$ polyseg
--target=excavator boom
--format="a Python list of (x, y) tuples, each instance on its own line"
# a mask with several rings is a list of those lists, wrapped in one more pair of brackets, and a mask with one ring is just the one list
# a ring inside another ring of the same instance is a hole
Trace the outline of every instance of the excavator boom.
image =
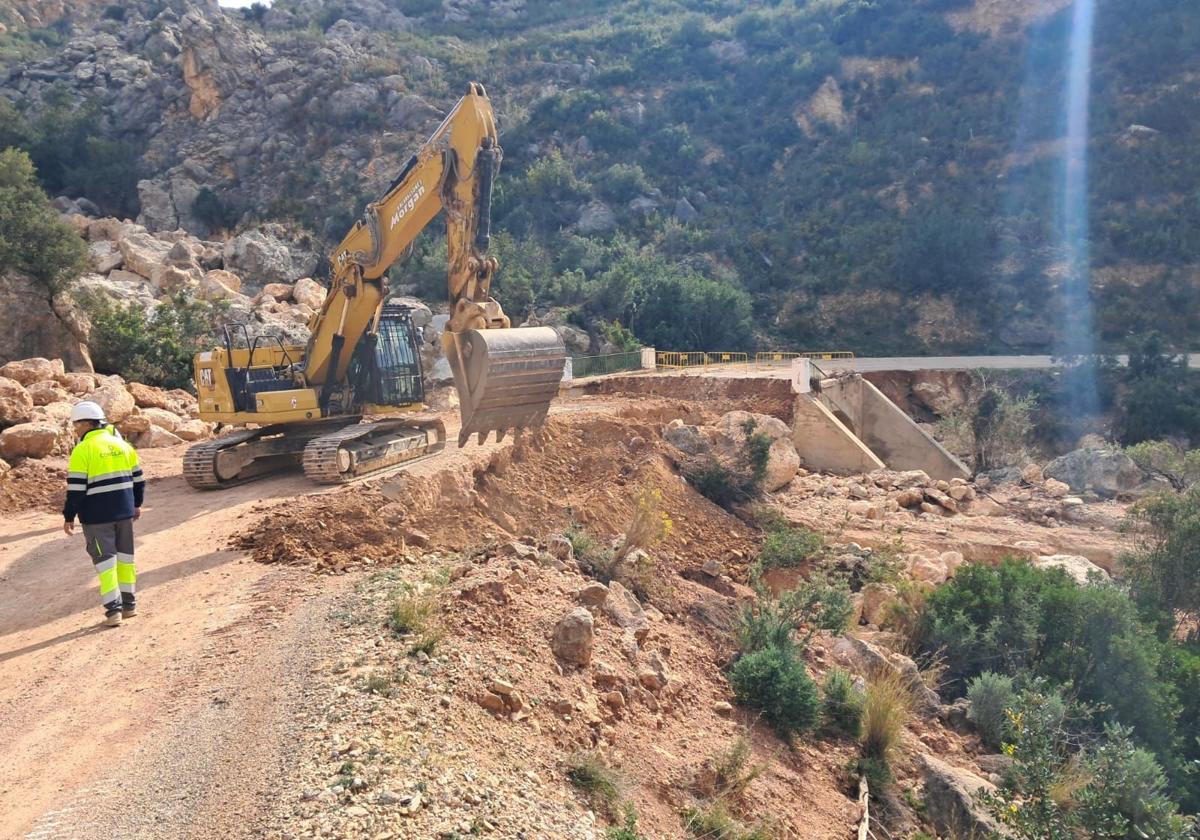
[(334, 282), (323, 309), (314, 319), (305, 376), (311, 384), (341, 381), (349, 357), (346, 352), (369, 327), (373, 311), (386, 294), (381, 277), (441, 210), (446, 213), (449, 299), (451, 314), (442, 341), (459, 397), (462, 418), (459, 445), (475, 434), (481, 443), (492, 430), (501, 438), (508, 432), (542, 424), (557, 390), (565, 360), (565, 348), (559, 334), (548, 328), (513, 329), (500, 304), (489, 295), (497, 261), (488, 254), (492, 186), (502, 158), (493, 111), (482, 85), (474, 84), (399, 175), (380, 200), (367, 206), (363, 221), (357, 222), (330, 258)]

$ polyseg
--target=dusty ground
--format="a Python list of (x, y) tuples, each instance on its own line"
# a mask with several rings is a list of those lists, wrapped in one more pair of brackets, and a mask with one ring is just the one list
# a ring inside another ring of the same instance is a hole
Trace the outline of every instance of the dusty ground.
[[(195, 493), (179, 477), (180, 451), (152, 450), (143, 457), (151, 484), (137, 539), (142, 614), (118, 630), (100, 630), (94, 580), (79, 537), (65, 537), (54, 503), (37, 486), (59, 480), (55, 461), (10, 490), (0, 536), (0, 712), (9, 726), (0, 759), (0, 837), (305, 837), (424, 838), (486, 833), (496, 837), (597, 837), (604, 822), (565, 780), (565, 763), (581, 750), (598, 750), (622, 771), (646, 837), (683, 837), (678, 811), (696, 800), (695, 773), (704, 760), (747, 731), (765, 772), (747, 789), (746, 813), (773, 816), (783, 837), (846, 838), (858, 816), (845, 769), (855, 745), (826, 735), (789, 750), (749, 715), (721, 709), (730, 696), (722, 671), (731, 653), (727, 628), (759, 539), (756, 531), (698, 496), (671, 468), (659, 429), (673, 418), (705, 423), (734, 408), (791, 413), (779, 383), (707, 381), (698, 400), (660, 376), (622, 385), (609, 383), (557, 404), (546, 430), (521, 442), (469, 447), (417, 465), (408, 474), (320, 492), (295, 473), (218, 493)], [(670, 538), (654, 552), (661, 587), (649, 598), (649, 634), (637, 645), (609, 616), (597, 614), (596, 667), (562, 670), (548, 650), (547, 636), (587, 581), (572, 567), (545, 561), (550, 538), (573, 520), (605, 540), (622, 531), (642, 487), (658, 488), (674, 524)], [(843, 480), (809, 475), (774, 500), (788, 514), (841, 541), (890, 543), (901, 533), (909, 548), (962, 551), (968, 560), (990, 561), (1020, 541), (1102, 561), (1113, 552), (1116, 511), (1100, 506), (1077, 521), (1050, 528), (1005, 516), (918, 518), (899, 510), (873, 521), (848, 516)], [(404, 588), (432, 589), (442, 607), (445, 637), (432, 656), (417, 656), (384, 624), (389, 603)], [(493, 678), (511, 682), (524, 698), (524, 715), (490, 714), (476, 700)], [(947, 754), (974, 747), (931, 723), (909, 734), (914, 747)], [(664, 662), (672, 677), (652, 691), (639, 682), (650, 661)], [(825, 643), (818, 642), (809, 661), (818, 674), (825, 669)], [(726, 572), (719, 581), (696, 574), (707, 559)], [(516, 542), (537, 546), (529, 556), (504, 547)], [(901, 764), (901, 782), (912, 786), (916, 770)], [(620, 706), (597, 699), (620, 690)]]

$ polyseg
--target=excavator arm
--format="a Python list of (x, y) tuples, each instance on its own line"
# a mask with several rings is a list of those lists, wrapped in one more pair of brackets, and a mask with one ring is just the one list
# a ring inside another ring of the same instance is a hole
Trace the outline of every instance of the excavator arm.
[(306, 384), (319, 388), (322, 410), (345, 380), (353, 350), (365, 336), (375, 334), (387, 291), (385, 272), (412, 246), (417, 236), (442, 210), (446, 213), (450, 317), (442, 341), (454, 376), (462, 414), (459, 444), (475, 433), (481, 442), (494, 429), (501, 438), (508, 430), (541, 424), (558, 386), (566, 354), (560, 337), (550, 328), (512, 329), (499, 303), (489, 296), (497, 261), (486, 253), (490, 236), (491, 191), (501, 158), (493, 110), (481, 84), (475, 83), (403, 169), (380, 200), (373, 202), (331, 255), (331, 288), (322, 309), (313, 316), (304, 372)]

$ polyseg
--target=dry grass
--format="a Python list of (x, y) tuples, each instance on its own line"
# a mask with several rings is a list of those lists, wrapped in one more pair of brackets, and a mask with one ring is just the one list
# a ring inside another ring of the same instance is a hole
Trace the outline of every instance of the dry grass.
[(904, 729), (912, 715), (913, 697), (901, 674), (891, 670), (874, 675), (867, 684), (863, 713), (862, 750), (864, 757), (890, 763), (903, 735)]
[(440, 620), (440, 606), (435, 595), (429, 592), (419, 592), (408, 589), (395, 598), (388, 615), (388, 626), (398, 635), (409, 638), (409, 653), (423, 652), (430, 655), (446, 634)]
[(608, 765), (598, 753), (588, 752), (572, 756), (567, 763), (567, 777), (575, 787), (584, 793), (593, 806), (612, 818), (618, 816), (618, 808), (623, 796), (624, 781), (619, 771)]

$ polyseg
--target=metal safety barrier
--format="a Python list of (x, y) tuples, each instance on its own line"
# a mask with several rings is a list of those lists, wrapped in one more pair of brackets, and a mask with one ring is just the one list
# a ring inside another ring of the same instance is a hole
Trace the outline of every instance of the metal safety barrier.
[(657, 367), (677, 368), (730, 364), (743, 364), (749, 362), (749, 354), (742, 352), (729, 352), (719, 351), (715, 352), (695, 351), (656, 351), (656, 363)]
[(642, 369), (642, 355), (640, 349), (621, 353), (590, 356), (571, 357), (572, 370), (572, 377), (576, 379)]
[(851, 360), (856, 358), (854, 353), (850, 351), (785, 352), (779, 351), (761, 351), (755, 354), (755, 363), (760, 364), (786, 364), (797, 358), (805, 358), (818, 361)]

